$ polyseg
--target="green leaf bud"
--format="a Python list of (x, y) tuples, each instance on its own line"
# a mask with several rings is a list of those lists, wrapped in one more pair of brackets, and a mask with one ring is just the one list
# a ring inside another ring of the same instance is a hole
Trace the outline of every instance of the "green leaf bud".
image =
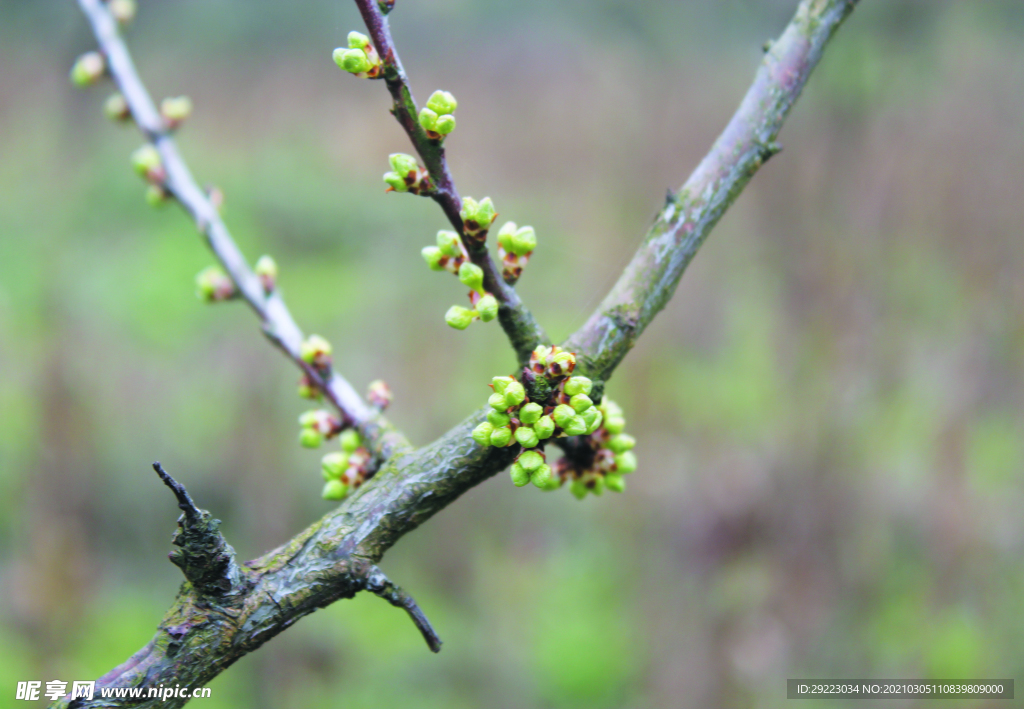
[(589, 395), (592, 390), (592, 382), (589, 378), (582, 376), (575, 376), (566, 380), (564, 387), (565, 394), (571, 397), (580, 394), (584, 394)]
[(408, 192), (408, 186), (404, 178), (396, 172), (388, 172), (383, 175), (383, 180), (390, 188), (396, 192)]
[(428, 108), (422, 108), (418, 115), (418, 122), (423, 129), (429, 131), (435, 131), (438, 119), (438, 114)]
[(339, 67), (353, 74), (366, 73), (372, 68), (372, 64), (369, 59), (365, 50), (361, 49), (352, 49), (336, 48), (332, 55), (335, 62)]
[(329, 366), (331, 362), (332, 348), (331, 344), (324, 338), (315, 334), (308, 337), (300, 346), (300, 358), (305, 362), (321, 368)]
[(418, 169), (416, 158), (410, 155), (402, 153), (389, 154), (389, 161), (393, 170), (403, 176)]
[(476, 308), (480, 318), (484, 322), (489, 322), (493, 320), (497, 317), (499, 306), (496, 298), (488, 292), (481, 297), (477, 304)]
[(448, 325), (458, 330), (464, 330), (469, 326), (476, 315), (477, 314), (473, 311), (458, 305), (454, 305), (446, 312), (445, 319)]
[(456, 120), (454, 116), (450, 115), (444, 115), (437, 118), (434, 131), (444, 136), (446, 136), (454, 131), (456, 124)]
[(354, 429), (349, 428), (343, 431), (340, 435), (339, 440), (342, 450), (347, 453), (351, 453), (358, 449), (362, 444), (362, 439), (358, 432)]
[(523, 424), (531, 426), (537, 422), (543, 416), (543, 408), (538, 404), (532, 402), (524, 405), (519, 412), (519, 419)]
[(588, 427), (586, 423), (582, 417), (576, 414), (563, 428), (566, 434), (570, 436), (585, 435)]
[(457, 257), (462, 255), (461, 244), (459, 235), (453, 231), (441, 230), (437, 232), (437, 245), (443, 254), (450, 257)]
[(344, 499), (348, 492), (348, 486), (343, 483), (339, 480), (334, 479), (327, 482), (322, 491), (322, 499), (337, 501)]
[(484, 290), (482, 286), (484, 277), (483, 270), (478, 266), (466, 260), (460, 267), (458, 276), (460, 281), (465, 285), (475, 291), (482, 294)]
[(614, 416), (610, 415), (604, 420), (604, 427), (609, 433), (613, 435), (622, 433), (625, 427), (625, 419), (620, 416)]
[(494, 428), (490, 438), (491, 445), (498, 447), (504, 447), (510, 444), (512, 440), (512, 432), (510, 428), (506, 426)]
[(533, 251), (536, 247), (537, 241), (534, 229), (530, 226), (525, 226), (518, 229), (512, 236), (510, 240), (511, 252), (519, 256), (525, 255)]
[(368, 37), (356, 31), (350, 31), (347, 37), (348, 47), (352, 49), (364, 49), (371, 43)]
[(525, 388), (519, 381), (513, 381), (507, 385), (504, 395), (505, 401), (509, 407), (517, 406), (525, 400), (526, 396)]
[(510, 425), (510, 416), (500, 411), (493, 410), (487, 413), (487, 420), (491, 423), (494, 428), (497, 428)]
[[(586, 414), (592, 411), (597, 413), (592, 420), (588, 422), (587, 435), (593, 434), (600, 428), (603, 421), (603, 414), (595, 406), (583, 413)], [(584, 417), (585, 421), (587, 420), (585, 415)]]
[(570, 487), (571, 492), (576, 498), (581, 500), (584, 499), (589, 491), (585, 484), (582, 480), (574, 480)]
[(107, 6), (112, 16), (116, 19), (119, 24), (124, 25), (130, 23), (135, 16), (137, 10), (137, 6), (135, 0), (108, 0)]
[(300, 430), (299, 442), (302, 446), (308, 448), (317, 448), (323, 443), (323, 436), (317, 429), (307, 427)]
[(506, 376), (497, 376), (492, 379), (492, 384), (494, 392), (500, 394), (504, 394), (509, 383), (514, 381), (512, 377)]
[(503, 413), (508, 407), (504, 394), (500, 394), (496, 392), (489, 395), (488, 403), (492, 408)]
[(626, 451), (615, 456), (616, 472), (620, 474), (626, 474), (634, 472), (637, 467), (637, 460), (634, 453), (631, 451)]
[(495, 427), (490, 423), (485, 421), (478, 425), (472, 432), (472, 438), (480, 445), (485, 447), (490, 446), (490, 437)]
[(147, 187), (145, 195), (145, 199), (148, 205), (152, 207), (161, 207), (168, 201), (168, 193), (164, 188), (156, 184), (152, 184)]
[(514, 436), (517, 442), (525, 448), (533, 448), (537, 446), (539, 442), (539, 438), (533, 429), (527, 426), (521, 426), (516, 429)]
[(567, 426), (576, 415), (574, 410), (569, 405), (561, 404), (556, 407), (552, 413), (552, 416), (555, 422), (563, 429)]
[(607, 488), (613, 492), (622, 493), (625, 491), (626, 485), (626, 481), (622, 475), (610, 474), (605, 477), (605, 483)]
[(622, 433), (613, 436), (609, 441), (607, 447), (617, 454), (624, 453), (630, 450), (635, 446), (636, 442), (635, 438), (629, 434)]
[(537, 434), (540, 440), (544, 440), (551, 437), (553, 435), (555, 428), (555, 423), (550, 416), (542, 416), (533, 426), (534, 430)]
[(512, 481), (516, 487), (522, 487), (530, 483), (531, 478), (530, 473), (518, 462), (514, 462), (510, 470)]
[(511, 240), (517, 229), (517, 225), (513, 222), (509, 221), (502, 226), (497, 235), (497, 239), (499, 246), (507, 252), (512, 252), (512, 245)]
[(437, 246), (428, 246), (421, 249), (421, 254), (431, 270), (438, 271), (444, 270), (444, 266), (440, 262), (445, 256)]
[(104, 114), (110, 119), (116, 121), (124, 121), (131, 117), (130, 108), (126, 100), (121, 93), (115, 93), (108, 97), (104, 104)]
[(539, 489), (548, 489), (552, 482), (553, 472), (550, 466), (546, 464), (542, 464), (535, 470), (531, 473), (531, 480)]
[(440, 115), (451, 114), (457, 109), (457, 101), (451, 93), (445, 91), (437, 90), (431, 95), (426, 104), (428, 108)]
[(593, 401), (585, 394), (576, 394), (570, 398), (570, 405), (576, 413), (581, 413), (593, 407)]
[(263, 288), (266, 293), (272, 292), (275, 288), (278, 275), (278, 267), (275, 260), (270, 255), (262, 255), (255, 264), (254, 268), (254, 272), (261, 282)]
[(78, 87), (86, 87), (97, 83), (104, 74), (106, 70), (106, 61), (104, 57), (100, 52), (92, 51), (79, 56), (72, 68), (70, 74), (70, 78), (73, 84)]
[(543, 456), (538, 452), (534, 450), (529, 450), (523, 452), (519, 457), (517, 462), (527, 471), (531, 472), (537, 470), (544, 462)]
[(134, 169), (138, 174), (145, 177), (151, 175), (162, 168), (162, 163), (160, 155), (156, 148), (151, 144), (147, 143), (134, 151), (131, 157), (131, 162)]
[(323, 475), (325, 480), (329, 480), (333, 478), (339, 478), (349, 466), (349, 457), (346, 453), (340, 452), (332, 452), (324, 455), (321, 461)]

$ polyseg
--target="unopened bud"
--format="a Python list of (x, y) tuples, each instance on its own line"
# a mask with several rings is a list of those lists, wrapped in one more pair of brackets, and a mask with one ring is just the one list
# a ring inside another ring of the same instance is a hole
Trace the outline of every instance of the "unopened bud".
[(496, 215), (492, 201), (489, 197), (478, 202), (470, 197), (465, 197), (459, 214), (463, 220), (465, 235), (476, 243), (481, 244), (485, 241), (487, 232)]
[(509, 384), (514, 381), (512, 377), (506, 376), (497, 376), (492, 379), (492, 386), (495, 393), (504, 394), (508, 385)]
[(169, 198), (169, 193), (161, 186), (157, 184), (150, 184), (147, 188), (145, 195), (145, 199), (148, 205), (152, 207), (160, 207), (166, 204)]
[(170, 128), (176, 128), (186, 119), (191, 115), (192, 109), (192, 104), (191, 99), (186, 96), (180, 96), (172, 98), (166, 98), (161, 102), (160, 111), (165, 120)]
[(488, 404), (494, 409), (498, 411), (504, 412), (509, 406), (506, 401), (504, 394), (502, 394), (495, 392), (490, 395), (488, 399)]
[(322, 443), (324, 438), (322, 433), (321, 433), (315, 428), (303, 427), (300, 432), (299, 439), (300, 444), (304, 447), (311, 448), (318, 448)]
[(521, 426), (516, 429), (514, 436), (519, 444), (526, 448), (533, 448), (537, 446), (539, 442), (539, 438), (534, 430), (528, 426)]
[(355, 74), (362, 74), (367, 73), (373, 68), (370, 60), (366, 52), (362, 49), (354, 49), (336, 48), (332, 55), (333, 59), (338, 66), (346, 71)]
[(534, 430), (537, 434), (540, 440), (544, 440), (551, 437), (553, 434), (556, 426), (551, 416), (542, 416), (533, 426)]
[(556, 407), (552, 413), (552, 416), (556, 424), (563, 429), (569, 424), (576, 415), (574, 410), (569, 405), (561, 404)]
[(198, 273), (195, 279), (196, 294), (199, 299), (208, 302), (227, 300), (235, 295), (235, 287), (229, 276), (219, 266), (211, 266)]
[(605, 483), (607, 488), (613, 492), (622, 493), (626, 490), (626, 481), (622, 475), (610, 474), (605, 477)]
[(584, 394), (589, 395), (592, 390), (592, 382), (589, 378), (581, 376), (575, 376), (566, 380), (563, 389), (566, 395), (571, 397), (580, 394)]
[(491, 445), (490, 440), (491, 434), (493, 433), (494, 427), (491, 423), (485, 421), (475, 427), (472, 433), (473, 440), (482, 446), (486, 447)]
[(303, 361), (320, 369), (325, 369), (331, 365), (332, 357), (332, 345), (324, 338), (315, 334), (308, 337), (300, 346), (300, 357)]
[(585, 394), (576, 394), (570, 398), (570, 405), (576, 413), (581, 413), (593, 407), (593, 401)]
[(421, 249), (421, 254), (430, 269), (436, 271), (444, 270), (444, 266), (442, 263), (442, 259), (446, 257), (437, 246), (428, 246)]
[(510, 416), (502, 411), (494, 410), (488, 411), (487, 418), (488, 422), (491, 423), (494, 428), (498, 428), (509, 425), (510, 421)]
[(509, 445), (512, 440), (512, 433), (509, 427), (506, 426), (493, 429), (490, 439), (491, 445), (498, 447), (504, 447)]
[(512, 252), (511, 240), (517, 229), (516, 223), (509, 221), (502, 226), (498, 232), (497, 237), (498, 245), (507, 252)]
[(516, 230), (509, 240), (510, 248), (505, 249), (519, 256), (527, 255), (535, 249), (537, 241), (534, 229), (530, 226), (525, 226)]
[(454, 116), (450, 115), (442, 115), (437, 118), (434, 131), (442, 136), (446, 136), (454, 131), (456, 124), (456, 120)]
[(97, 83), (104, 74), (106, 70), (106, 62), (104, 57), (100, 52), (92, 51), (81, 55), (76, 61), (73, 66), (70, 73), (70, 79), (75, 86), (82, 87), (86, 87)]
[(513, 381), (507, 385), (504, 395), (506, 404), (510, 407), (518, 406), (525, 400), (526, 394), (525, 388), (519, 381)]
[(555, 378), (567, 375), (571, 373), (575, 367), (576, 360), (574, 354), (569, 352), (561, 351), (553, 356), (547, 370), (548, 378)]
[(540, 466), (544, 464), (544, 457), (540, 452), (533, 450), (529, 450), (523, 452), (516, 461), (527, 471), (530, 472), (537, 470)]
[(339, 438), (340, 445), (343, 451), (347, 453), (351, 453), (357, 450), (362, 445), (362, 440), (358, 432), (354, 429), (349, 428), (342, 432)]
[(543, 416), (543, 408), (538, 404), (532, 402), (526, 404), (520, 409), (518, 417), (523, 424), (532, 426), (534, 424)]
[(593, 434), (600, 428), (603, 421), (603, 414), (595, 407), (587, 410), (581, 415), (587, 424), (587, 435)]
[(576, 414), (563, 428), (565, 432), (568, 436), (572, 436), (585, 435), (588, 427), (584, 419), (580, 416)]
[(347, 37), (348, 46), (352, 49), (365, 49), (370, 43), (369, 39), (367, 36), (355, 31), (350, 31)]
[(458, 330), (465, 330), (471, 323), (476, 316), (476, 312), (454, 304), (447, 312), (445, 316), (446, 323), (450, 326)]
[(137, 6), (135, 0), (108, 0), (107, 6), (110, 12), (113, 16), (121, 25), (125, 25), (131, 22), (134, 18), (137, 10)]
[(455, 98), (451, 93), (437, 89), (430, 97), (427, 102), (426, 106), (440, 116), (453, 113), (457, 107), (457, 102)]
[(628, 434), (622, 433), (613, 436), (608, 442), (607, 448), (609, 448), (617, 454), (625, 453), (635, 447), (636, 441), (634, 437)]
[(461, 265), (458, 276), (460, 281), (469, 288), (479, 293), (483, 294), (483, 280), (484, 276), (483, 271), (480, 267), (467, 261)]
[(570, 491), (576, 498), (581, 500), (585, 498), (589, 491), (585, 484), (582, 480), (577, 479), (573, 481), (570, 487)]
[(481, 297), (476, 307), (478, 313), (480, 318), (483, 322), (489, 322), (493, 320), (497, 317), (499, 306), (496, 298), (488, 292)]
[(318, 400), (321, 398), (321, 392), (309, 379), (306, 375), (303, 375), (299, 382), (297, 392), (300, 397), (305, 399)]
[(627, 474), (635, 471), (637, 467), (637, 460), (634, 453), (631, 451), (626, 451), (615, 456), (615, 462), (616, 472), (620, 474)]
[(388, 384), (382, 380), (378, 379), (373, 381), (368, 385), (367, 398), (371, 405), (380, 411), (384, 411), (390, 404), (393, 397), (392, 392)]
[(278, 267), (275, 260), (268, 255), (263, 255), (256, 262), (254, 268), (254, 272), (259, 279), (264, 290), (268, 294), (274, 290), (278, 273)]
[(436, 132), (436, 127), (438, 116), (438, 114), (427, 107), (421, 109), (418, 115), (419, 124), (428, 132)]
[(389, 154), (389, 161), (393, 170), (403, 176), (418, 169), (418, 165), (416, 159), (410, 155), (402, 153)]
[(163, 168), (161, 158), (157, 149), (151, 144), (147, 143), (137, 149), (132, 153), (131, 160), (132, 165), (135, 171), (140, 175), (154, 181), (162, 181)]
[(522, 487), (530, 483), (531, 477), (530, 472), (524, 469), (518, 461), (513, 463), (510, 470), (511, 478), (516, 487)]
[(531, 481), (537, 487), (543, 490), (551, 489), (553, 486), (557, 487), (557, 481), (550, 466), (546, 464), (542, 464), (535, 470), (531, 473)]
[(404, 178), (396, 172), (388, 172), (383, 175), (383, 180), (393, 191), (400, 192), (404, 192), (408, 191), (408, 186)]
[(348, 492), (348, 486), (339, 480), (335, 479), (327, 482), (322, 491), (322, 498), (326, 500), (338, 501), (344, 499)]
[(444, 255), (451, 257), (457, 257), (462, 255), (461, 244), (459, 236), (455, 231), (440, 230), (437, 234), (436, 241), (438, 247)]
[(110, 120), (119, 121), (127, 121), (131, 116), (129, 104), (121, 93), (115, 93), (108, 97), (104, 104), (104, 113)]
[(323, 476), (327, 480), (340, 478), (349, 465), (349, 456), (342, 452), (331, 452), (324, 456), (321, 461)]
[(613, 435), (622, 433), (625, 427), (625, 419), (620, 416), (613, 416), (609, 414), (605, 419), (604, 423), (604, 427), (609, 433)]

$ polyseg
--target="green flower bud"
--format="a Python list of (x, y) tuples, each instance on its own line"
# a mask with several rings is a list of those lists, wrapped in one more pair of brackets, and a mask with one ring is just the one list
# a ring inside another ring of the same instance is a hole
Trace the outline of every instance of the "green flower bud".
[(161, 102), (160, 111), (162, 115), (171, 127), (175, 127), (188, 118), (191, 114), (193, 106), (190, 98), (186, 96), (181, 96), (172, 98), (166, 98)]
[(331, 365), (332, 345), (324, 338), (315, 334), (308, 337), (300, 346), (300, 358), (305, 362), (321, 368)]
[(476, 308), (480, 318), (484, 322), (489, 322), (493, 320), (497, 317), (499, 306), (496, 298), (488, 292), (481, 297), (477, 304)]
[(592, 382), (589, 378), (581, 376), (575, 376), (565, 380), (564, 389), (565, 394), (571, 397), (580, 394), (590, 395), (592, 388)]
[(303, 427), (316, 427), (323, 416), (323, 410), (315, 409), (313, 410), (308, 410), (302, 413), (298, 418), (298, 423)]
[(569, 405), (561, 404), (556, 407), (552, 413), (552, 416), (555, 422), (563, 429), (569, 424), (576, 415), (574, 410)]
[(408, 186), (404, 178), (396, 172), (388, 172), (383, 175), (383, 181), (393, 190), (397, 192), (408, 192)]
[(162, 163), (160, 155), (156, 148), (151, 144), (147, 144), (142, 146), (133, 152), (131, 158), (131, 162), (134, 169), (138, 174), (145, 177), (151, 175), (162, 168)]
[(603, 494), (606, 484), (604, 476), (598, 475), (593, 479), (593, 484), (590, 489), (593, 494), (597, 496), (601, 496)]
[(92, 51), (81, 55), (76, 61), (71, 70), (70, 75), (70, 79), (75, 86), (80, 87), (86, 87), (97, 83), (104, 74), (106, 70), (106, 62), (104, 56), (98, 52)]
[(302, 428), (300, 432), (299, 441), (302, 446), (308, 448), (317, 448), (323, 443), (323, 436), (316, 428)]
[[(589, 422), (586, 433), (589, 435), (595, 433), (600, 428), (603, 421), (603, 414), (595, 406), (583, 413), (585, 414), (592, 412), (596, 412), (596, 415), (594, 415), (593, 420)], [(587, 420), (585, 415), (584, 417), (585, 421)]]
[(137, 7), (135, 0), (108, 0), (107, 6), (112, 16), (116, 19), (119, 24), (124, 25), (128, 24), (134, 17), (136, 13)]
[(490, 197), (485, 197), (478, 205), (476, 212), (476, 221), (480, 224), (482, 228), (487, 229), (493, 222), (496, 218), (497, 214), (492, 201)]
[(511, 240), (517, 229), (517, 225), (513, 222), (509, 221), (504, 224), (498, 232), (497, 239), (499, 245), (505, 252), (512, 252), (512, 245)]
[(596, 420), (601, 416), (599, 409), (593, 406), (579, 413), (584, 420), (588, 427), (591, 427)]
[(348, 486), (343, 483), (339, 480), (334, 479), (327, 482), (324, 486), (322, 493), (322, 499), (337, 501), (344, 499), (348, 492)]
[(445, 256), (437, 246), (428, 246), (421, 249), (421, 254), (431, 270), (438, 271), (444, 270), (444, 266), (440, 262)]
[(532, 426), (534, 424), (543, 416), (543, 408), (538, 404), (532, 402), (524, 405), (519, 412), (519, 419), (523, 424)]
[(402, 153), (389, 154), (389, 161), (393, 170), (403, 176), (418, 169), (416, 158), (410, 155)]
[(465, 330), (471, 323), (476, 315), (475, 311), (470, 310), (461, 306), (454, 305), (446, 312), (445, 319), (448, 325), (458, 330)]
[(195, 279), (196, 294), (199, 299), (208, 302), (220, 301), (232, 297), (235, 293), (234, 285), (226, 273), (218, 266), (211, 266), (198, 273)]
[(605, 477), (605, 483), (607, 488), (611, 491), (621, 493), (625, 491), (626, 486), (626, 482), (623, 476), (621, 475), (610, 474)]
[(366, 398), (372, 406), (382, 412), (390, 405), (393, 397), (390, 387), (384, 380), (377, 379), (370, 382), (368, 386)]
[(588, 492), (588, 489), (582, 480), (574, 480), (570, 487), (571, 492), (576, 498), (581, 500), (585, 498)]
[(588, 427), (582, 416), (575, 415), (563, 428), (566, 434), (570, 436), (585, 435)]
[(431, 110), (440, 115), (451, 114), (457, 109), (457, 101), (451, 93), (445, 91), (437, 90), (430, 97), (426, 105)]
[(483, 271), (479, 266), (467, 261), (461, 265), (458, 276), (460, 281), (465, 285), (475, 291), (482, 294), (483, 290), (482, 286), (484, 276)]
[(339, 440), (342, 451), (347, 453), (351, 453), (357, 450), (362, 444), (362, 440), (358, 432), (354, 429), (345, 429), (340, 435)]
[(490, 446), (490, 437), (495, 427), (490, 422), (483, 422), (474, 429), (472, 433), (472, 438), (480, 445), (485, 447)]
[(477, 209), (479, 205), (476, 200), (471, 197), (464, 197), (462, 201), (462, 206), (460, 211), (460, 215), (464, 222), (475, 219)]
[(110, 119), (116, 121), (124, 121), (131, 117), (130, 108), (126, 100), (121, 93), (114, 93), (104, 102), (104, 114)]
[(562, 351), (554, 355), (548, 367), (548, 373), (550, 377), (556, 377), (570, 374), (574, 369), (576, 361), (573, 353)]
[(531, 481), (539, 488), (543, 490), (548, 489), (551, 487), (553, 480), (553, 472), (550, 466), (546, 464), (542, 464), (535, 470), (531, 474)]
[(422, 108), (418, 115), (418, 120), (421, 127), (428, 131), (435, 131), (438, 118), (438, 114), (428, 108)]
[(276, 285), (276, 280), (278, 276), (278, 267), (275, 260), (268, 255), (263, 255), (257, 261), (254, 267), (254, 272), (261, 282), (265, 292), (269, 293), (273, 291)]
[(457, 257), (462, 255), (461, 244), (459, 235), (453, 231), (441, 230), (437, 232), (437, 245), (443, 254), (450, 257)]
[(577, 413), (581, 413), (593, 407), (593, 401), (585, 394), (576, 394), (570, 398), (570, 405)]
[(540, 453), (534, 450), (529, 450), (523, 452), (519, 457), (517, 462), (522, 466), (524, 470), (531, 472), (537, 470), (540, 466), (544, 464), (544, 458)]
[(350, 31), (347, 37), (348, 47), (352, 49), (364, 49), (371, 43), (368, 37), (356, 31)]
[(487, 413), (487, 420), (491, 423), (494, 428), (497, 428), (510, 425), (510, 416), (500, 411), (493, 410)]
[(533, 448), (537, 446), (539, 442), (539, 438), (533, 429), (527, 426), (521, 426), (516, 429), (514, 436), (515, 436), (517, 442), (525, 448)]
[(505, 401), (509, 407), (517, 406), (525, 400), (526, 394), (525, 387), (517, 381), (513, 381), (507, 385), (504, 395)]
[(609, 433), (614, 435), (622, 433), (625, 427), (625, 419), (620, 416), (613, 416), (609, 415), (604, 422), (604, 427)]
[(504, 447), (510, 444), (512, 440), (512, 433), (510, 428), (504, 425), (503, 427), (495, 428), (491, 435), (490, 440), (491, 444), (496, 447)]
[(489, 395), (488, 403), (492, 408), (503, 413), (508, 407), (504, 394), (500, 394), (496, 392)]
[(624, 453), (630, 450), (635, 446), (636, 442), (635, 438), (629, 434), (621, 433), (614, 436), (609, 440), (607, 447), (617, 454)]
[(321, 393), (317, 387), (311, 383), (307, 377), (304, 375), (300, 380), (297, 391), (298, 394), (301, 398), (318, 400), (321, 399)]
[(528, 484), (531, 478), (530, 473), (518, 462), (514, 462), (510, 470), (512, 481), (516, 487), (522, 487)]
[(444, 115), (437, 118), (434, 131), (444, 136), (446, 136), (455, 130), (456, 122), (455, 116), (450, 115)]
[(145, 195), (145, 199), (148, 205), (152, 207), (162, 207), (167, 201), (169, 196), (166, 190), (159, 185), (152, 184), (147, 187)]
[(324, 455), (321, 461), (323, 475), (325, 480), (336, 479), (340, 477), (349, 466), (349, 457), (346, 453), (340, 452), (332, 452)]
[(631, 451), (626, 451), (615, 456), (616, 472), (620, 474), (626, 474), (634, 472), (637, 467), (637, 460), (634, 453)]
[(509, 383), (514, 381), (512, 377), (506, 376), (497, 376), (492, 379), (492, 384), (494, 392), (500, 394), (504, 394)]
[(525, 226), (518, 229), (512, 236), (510, 240), (511, 249), (507, 249), (519, 256), (525, 255), (533, 251), (536, 247), (537, 240), (533, 227), (529, 226)]
[(339, 67), (353, 74), (366, 73), (373, 67), (364, 49), (352, 49), (336, 48), (332, 55), (335, 62)]
[(533, 426), (534, 430), (537, 434), (540, 440), (544, 440), (551, 437), (553, 435), (555, 428), (555, 423), (550, 416), (542, 416)]

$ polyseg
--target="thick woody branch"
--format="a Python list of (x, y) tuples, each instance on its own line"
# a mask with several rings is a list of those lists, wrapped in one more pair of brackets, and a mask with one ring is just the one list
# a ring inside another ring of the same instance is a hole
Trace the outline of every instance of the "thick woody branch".
[(267, 337), (294, 361), (348, 421), (359, 427), (381, 455), (386, 456), (407, 443), (387, 422), (368, 406), (345, 379), (334, 371), (322, 372), (302, 360), (299, 354), (303, 335), (277, 290), (266, 293), (260, 281), (250, 268), (216, 209), (194, 179), (164, 121), (137, 72), (126, 46), (119, 33), (117, 23), (102, 0), (79, 0), (79, 5), (89, 20), (111, 74), (127, 103), (137, 126), (159, 151), (166, 174), (165, 188), (190, 215), (212, 251), (231, 278), (240, 294), (256, 313)]
[(435, 189), (430, 195), (440, 206), (454, 228), (460, 235), (472, 261), (484, 271), (484, 288), (493, 294), (499, 303), (499, 320), (517, 354), (520, 363), (525, 364), (533, 350), (540, 344), (549, 342), (547, 336), (534, 317), (520, 299), (514, 287), (506, 283), (484, 244), (478, 245), (466, 237), (461, 216), (462, 201), (457, 191), (447, 163), (443, 143), (429, 138), (417, 119), (417, 106), (390, 32), (388, 21), (381, 10), (378, 0), (354, 0), (367, 26), (371, 40), (384, 64), (383, 76), (394, 102), (392, 113), (406, 132), (428, 171)]
[[(471, 431), (486, 416), (483, 408), (429, 446), (416, 450), (399, 447), (374, 478), (334, 510), (283, 546), (240, 567), (239, 592), (219, 597), (202, 596), (191, 582), (184, 584), (153, 639), (129, 660), (98, 680), (97, 687), (202, 686), (238, 659), (313, 611), (362, 590), (372, 590), (408, 611), (433, 649), (437, 637), (413, 601), (379, 575), (375, 566), (394, 543), (476, 485), (509, 465), (520, 448), (483, 448), (472, 441)], [(855, 0), (803, 0), (791, 24), (768, 53), (752, 87), (728, 127), (678, 195), (673, 195), (619, 282), (587, 324), (568, 341), (586, 373), (606, 380), (644, 328), (671, 296), (682, 273), (709, 231), (763, 161), (776, 150), (775, 136), (830, 37), (855, 4)], [(74, 702), (74, 707), (180, 707), (186, 700), (99, 700)], [(391, 48), (375, 4), (358, 0), (379, 48)], [(97, 0), (79, 0), (91, 17), (100, 11)], [(395, 55), (393, 69), (401, 71)], [(67, 707), (66, 699), (54, 706)]]
[(583, 327), (569, 338), (564, 347), (582, 354), (581, 370), (598, 379), (607, 379), (657, 313), (669, 302), (683, 273), (714, 226), (756, 172), (781, 147), (775, 142), (785, 120), (834, 32), (854, 8), (858, 0), (803, 0), (790, 24), (777, 41), (771, 44), (743, 101), (712, 148), (678, 193), (672, 193), (622, 276)]

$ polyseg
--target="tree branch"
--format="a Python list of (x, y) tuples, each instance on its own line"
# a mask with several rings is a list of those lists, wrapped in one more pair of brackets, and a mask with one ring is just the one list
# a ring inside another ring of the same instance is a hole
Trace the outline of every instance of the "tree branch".
[(466, 237), (461, 216), (462, 201), (457, 191), (447, 163), (443, 143), (430, 139), (417, 120), (417, 105), (390, 33), (388, 21), (380, 8), (378, 0), (354, 0), (369, 31), (372, 42), (384, 64), (383, 76), (394, 102), (392, 113), (403, 128), (422, 160), (436, 189), (430, 195), (440, 206), (455, 230), (459, 233), (472, 261), (484, 271), (484, 289), (492, 293), (499, 302), (498, 318), (514, 349), (522, 366), (527, 362), (531, 353), (538, 345), (551, 343), (544, 331), (519, 297), (514, 287), (506, 283), (484, 244), (478, 244)]
[(334, 371), (323, 372), (303, 361), (299, 354), (303, 335), (277, 290), (265, 293), (262, 283), (250, 268), (216, 209), (194, 179), (167, 127), (139, 76), (126, 46), (119, 33), (117, 23), (102, 0), (79, 0), (79, 4), (90, 23), (113, 78), (125, 99), (137, 126), (159, 151), (166, 174), (165, 188), (192, 217), (208, 245), (233, 281), (238, 291), (259, 317), (265, 335), (301, 368), (306, 376), (320, 389), (346, 420), (359, 428), (379, 456), (386, 457), (409, 444), (385, 419), (367, 405), (346, 380)]
[[(519, 447), (484, 448), (472, 442), (471, 431), (486, 416), (486, 406), (430, 445), (418, 450), (399, 448), (374, 477), (334, 510), (283, 546), (239, 567), (238, 593), (208, 596), (191, 581), (184, 583), (151, 642), (126, 662), (98, 680), (97, 687), (203, 686), (235, 661), (315, 610), (367, 588), (407, 609), (433, 649), (436, 636), (414, 602), (379, 575), (375, 566), (394, 543), (476, 485), (511, 464)], [(764, 160), (778, 148), (772, 141), (832, 34), (855, 4), (855, 0), (803, 0), (792, 22), (769, 53), (734, 118), (680, 193), (671, 198), (621, 279), (589, 322), (568, 341), (589, 373), (606, 380), (643, 329), (670, 298), (681, 275), (708, 232)], [(185, 700), (96, 700), (57, 701), (57, 707), (181, 707)], [(94, 13), (99, 0), (79, 0)]]

